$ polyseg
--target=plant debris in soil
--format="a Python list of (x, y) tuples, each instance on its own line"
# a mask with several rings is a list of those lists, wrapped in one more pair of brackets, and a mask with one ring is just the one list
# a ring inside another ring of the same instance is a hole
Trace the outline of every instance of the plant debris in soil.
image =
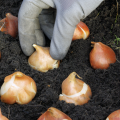
[[(116, 0), (105, 0), (101, 5), (82, 21), (87, 24), (90, 30), (90, 35), (87, 40), (79, 40), (73, 41), (69, 50), (66, 56), (62, 61), (58, 69), (51, 70), (46, 73), (42, 73), (32, 69), (28, 64), (28, 57), (24, 55), (21, 49), (19, 42), (19, 36), (15, 39), (10, 36), (0, 32), (0, 49), (1, 53), (0, 68), (0, 86), (2, 85), (5, 77), (11, 74), (16, 71), (20, 71), (34, 79), (37, 85), (37, 93), (34, 99), (30, 103), (23, 105), (15, 104), (11, 105), (0, 102), (0, 107), (3, 115), (7, 117), (10, 120), (37, 120), (41, 114), (45, 112), (49, 107), (54, 107), (62, 111), (74, 120), (105, 120), (110, 113), (116, 110), (120, 109), (120, 51), (119, 49), (120, 45), (120, 41), (116, 42), (116, 35), (118, 39), (120, 36), (120, 2)], [(91, 88), (92, 92), (92, 96), (90, 101), (86, 104), (80, 106), (76, 106), (73, 104), (69, 104), (58, 100), (59, 96), (61, 93), (61, 85), (63, 80), (68, 77), (69, 74), (74, 71), (78, 74), (78, 75), (82, 77), (84, 82), (86, 82)], [(105, 70), (101, 70), (99, 69), (95, 70), (90, 66), (89, 55), (91, 49), (91, 41), (101, 42), (111, 47), (115, 51), (117, 58), (116, 64), (111, 64), (109, 68)], [(0, 19), (4, 18), (6, 13), (11, 13), (15, 16), (18, 16), (18, 13), (22, 0), (5, 0), (0, 3)]]

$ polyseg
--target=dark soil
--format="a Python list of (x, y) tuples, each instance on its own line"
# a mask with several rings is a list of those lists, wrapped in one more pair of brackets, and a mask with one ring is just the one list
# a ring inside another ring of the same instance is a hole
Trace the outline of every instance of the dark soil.
[[(42, 73), (34, 70), (28, 65), (28, 58), (23, 53), (20, 47), (19, 40), (19, 36), (15, 39), (10, 36), (0, 32), (0, 49), (2, 54), (0, 64), (0, 86), (2, 85), (5, 77), (15, 72), (16, 71), (20, 71), (34, 79), (37, 85), (37, 93), (35, 97), (29, 104), (23, 105), (16, 104), (10, 105), (0, 102), (0, 106), (3, 115), (9, 118), (9, 120), (35, 120), (50, 107), (52, 106), (57, 108), (65, 113), (69, 116), (74, 120), (105, 120), (108, 115), (112, 112), (120, 108), (120, 50), (116, 48), (120, 47), (119, 42), (117, 43), (112, 42), (116, 40), (115, 34), (119, 39), (120, 37), (120, 1), (117, 8), (116, 0), (105, 0), (102, 4), (85, 19), (83, 20), (88, 26), (90, 30), (90, 37), (86, 40), (77, 40), (72, 42), (71, 46), (67, 55), (62, 61), (58, 69), (51, 70), (46, 73)], [(76, 73), (84, 79), (82, 80), (91, 86), (92, 92), (92, 98), (88, 103), (81, 106), (76, 106), (73, 104), (68, 104), (63, 101), (59, 101), (58, 98), (61, 91), (61, 84), (64, 79), (73, 71), (78, 72)], [(89, 55), (91, 49), (91, 41), (101, 42), (111, 47), (115, 51), (117, 58), (116, 64), (111, 64), (107, 70), (101, 70), (99, 69), (95, 70), (90, 66)], [(16, 16), (17, 16), (22, 0), (5, 0), (2, 2), (0, 2), (0, 17), (2, 20), (5, 16), (5, 14), (9, 12)], [(118, 15), (116, 19), (117, 12)], [(119, 8), (117, 11), (118, 6)]]

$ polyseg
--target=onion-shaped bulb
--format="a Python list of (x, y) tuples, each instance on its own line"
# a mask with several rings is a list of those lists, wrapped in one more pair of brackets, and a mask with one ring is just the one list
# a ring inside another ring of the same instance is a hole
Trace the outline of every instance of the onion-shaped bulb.
[(120, 109), (118, 110), (117, 110), (111, 113), (106, 119), (107, 120), (120, 120)]
[(47, 72), (49, 70), (53, 70), (51, 69), (58, 68), (59, 67), (60, 61), (58, 60), (53, 59), (50, 55), (49, 51), (49, 47), (42, 47), (35, 44), (33, 44), (33, 47), (37, 50), (29, 57), (28, 61), (29, 65), (34, 69), (41, 72)]
[(80, 78), (77, 74), (76, 72), (72, 72), (62, 83), (62, 94), (59, 95), (59, 100), (63, 100), (67, 103), (72, 103), (76, 105), (82, 105), (88, 102), (90, 99), (92, 95), (91, 88), (86, 83), (81, 80), (77, 78), (76, 79), (76, 75)]
[(8, 34), (14, 38), (18, 35), (18, 18), (14, 16), (10, 13), (7, 13), (6, 16), (6, 18), (2, 19), (0, 22), (0, 31), (6, 33), (4, 34)]
[(90, 33), (88, 26), (83, 22), (81, 20), (77, 25), (75, 30), (74, 33), (72, 40), (81, 39), (85, 39), (83, 40), (87, 39)]
[(72, 120), (69, 116), (64, 113), (56, 108), (52, 107), (49, 107), (51, 108), (47, 108), (49, 109), (36, 120)]
[(115, 63), (116, 61), (116, 56), (114, 51), (108, 46), (100, 42), (91, 42), (91, 43), (93, 46), (93, 48), (90, 53), (90, 62), (91, 66), (95, 69), (107, 69), (110, 65), (111, 64)]
[(16, 103), (21, 104), (26, 104), (30, 102), (35, 97), (37, 90), (36, 84), (34, 80), (30, 77), (26, 75), (21, 72), (14, 72), (14, 73), (5, 77), (3, 85), (1, 87), (0, 93), (1, 97), (1, 101), (8, 104), (12, 104)]

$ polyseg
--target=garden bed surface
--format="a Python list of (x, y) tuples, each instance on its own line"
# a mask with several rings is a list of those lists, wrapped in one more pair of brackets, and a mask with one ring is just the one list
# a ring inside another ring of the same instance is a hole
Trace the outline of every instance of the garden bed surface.
[[(120, 47), (120, 43), (114, 43), (116, 38), (115, 35), (120, 39), (120, 19), (119, 17), (120, 9), (117, 10), (117, 5), (116, 0), (105, 0), (102, 4), (87, 17), (82, 21), (86, 23), (90, 30), (90, 37), (86, 40), (79, 40), (73, 41), (69, 50), (65, 58), (62, 60), (58, 69), (51, 70), (45, 73), (39, 72), (31, 68), (28, 64), (28, 57), (24, 55), (20, 47), (19, 41), (19, 37), (15, 38), (15, 39), (10, 36), (0, 32), (0, 49), (2, 54), (0, 62), (0, 86), (2, 85), (5, 77), (15, 72), (16, 71), (20, 71), (27, 75), (31, 77), (35, 80), (37, 87), (37, 93), (34, 99), (30, 103), (23, 105), (15, 104), (11, 105), (0, 102), (0, 107), (2, 111), (2, 114), (11, 120), (35, 120), (51, 106), (57, 108), (67, 114), (73, 120), (105, 120), (110, 113), (120, 108), (120, 50), (115, 48)], [(90, 86), (92, 91), (92, 95), (91, 99), (88, 103), (81, 106), (76, 106), (73, 104), (68, 104), (63, 101), (59, 101), (58, 99), (61, 92), (61, 85), (63, 80), (68, 77), (69, 74), (74, 71), (84, 79), (81, 79)], [(117, 58), (116, 63), (111, 65), (107, 70), (101, 70), (99, 69), (95, 70), (91, 67), (89, 59), (89, 54), (92, 48), (91, 45), (91, 41), (101, 42), (111, 47), (115, 51)], [(11, 12), (14, 16), (18, 16), (18, 13), (22, 0), (5, 0), (2, 2), (0, 2), (0, 19), (4, 18), (6, 13)], [(118, 6), (120, 7), (120, 1)], [(116, 16), (118, 12), (118, 16)], [(49, 46), (49, 39), (48, 44)]]

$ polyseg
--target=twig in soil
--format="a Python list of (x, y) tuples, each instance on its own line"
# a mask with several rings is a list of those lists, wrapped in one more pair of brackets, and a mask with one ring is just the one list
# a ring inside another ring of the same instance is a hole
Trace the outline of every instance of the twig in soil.
[(118, 1), (116, 0), (117, 6), (117, 17), (118, 15)]
[(99, 15), (101, 13), (98, 13), (96, 17), (93, 19), (96, 19)]
[(10, 116), (10, 106), (8, 106), (8, 120)]
[(53, 79), (56, 80), (56, 78), (57, 78), (59, 74), (57, 74), (57, 76)]
[(116, 57), (117, 62), (120, 63), (120, 62)]
[(117, 6), (117, 12), (115, 22), (116, 23), (119, 16), (117, 15), (119, 15), (118, 12), (118, 1), (116, 0)]

